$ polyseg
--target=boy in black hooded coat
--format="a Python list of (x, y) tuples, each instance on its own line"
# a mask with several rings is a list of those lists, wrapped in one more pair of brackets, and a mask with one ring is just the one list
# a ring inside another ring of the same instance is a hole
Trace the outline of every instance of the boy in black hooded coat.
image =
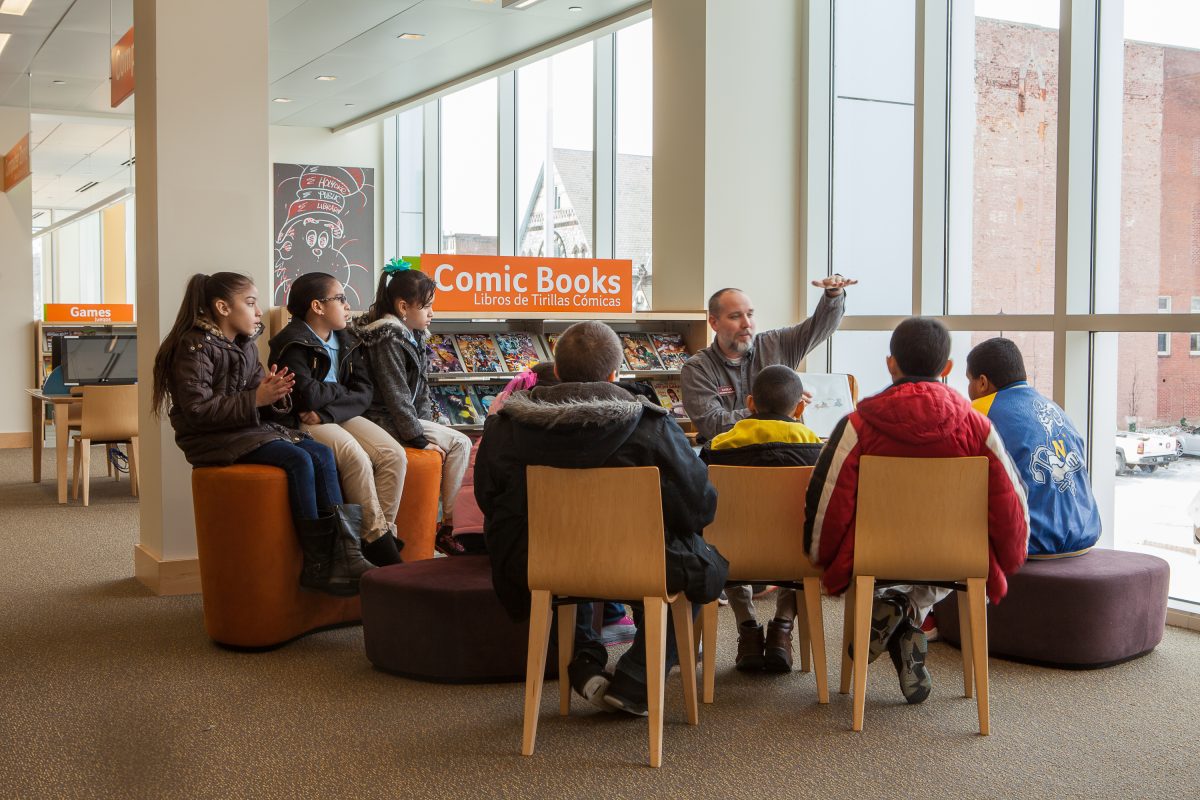
[[(555, 369), (563, 383), (513, 392), (500, 412), (488, 418), (476, 460), (474, 493), (485, 518), (485, 533), (493, 570), (493, 582), (502, 604), (515, 621), (529, 616), (530, 600), (527, 577), (528, 519), (525, 472), (528, 465), (574, 468), (656, 466), (660, 473), (665, 535), (668, 591), (683, 591), (695, 603), (711, 602), (719, 595), (727, 574), (727, 563), (699, 535), (715, 515), (716, 493), (707, 480), (707, 471), (668, 412), (613, 384), (622, 357), (619, 338), (602, 322), (581, 322), (566, 330), (556, 347)], [(630, 651), (621, 658), (611, 679), (604, 670), (608, 654), (586, 621), (591, 615), (586, 603), (579, 605), (575, 658), (570, 666), (570, 680), (575, 690), (602, 708), (614, 707), (640, 715), (646, 714), (645, 644), (640, 612), (636, 613), (639, 631)], [(672, 633), (668, 631), (668, 663), (675, 657)], [(614, 514), (620, 508), (620, 498), (613, 498)]]

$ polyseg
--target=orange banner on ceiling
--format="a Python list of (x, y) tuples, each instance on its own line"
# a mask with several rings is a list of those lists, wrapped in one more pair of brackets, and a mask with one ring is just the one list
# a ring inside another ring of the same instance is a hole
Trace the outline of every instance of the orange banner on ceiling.
[(27, 133), (4, 157), (3, 191), (9, 191), (30, 175), (30, 163), (29, 134)]
[(56, 323), (69, 322), (77, 322), (99, 324), (104, 324), (116, 322), (134, 322), (133, 304), (44, 304), (44, 310), (43, 321)]
[(437, 282), (436, 311), (501, 312), (508, 311), (541, 312), (631, 313), (633, 309), (632, 294), (632, 261), (627, 259), (547, 258), (442, 254), (422, 254), (419, 268)]
[(111, 107), (116, 108), (126, 99), (133, 94), (135, 89), (134, 70), (134, 28), (131, 27), (110, 50), (110, 69)]

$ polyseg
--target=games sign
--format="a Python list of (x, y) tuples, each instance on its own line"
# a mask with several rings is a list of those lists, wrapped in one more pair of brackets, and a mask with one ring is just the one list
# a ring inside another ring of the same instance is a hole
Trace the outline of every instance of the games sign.
[(626, 259), (554, 258), (436, 254), (423, 254), (420, 263), (421, 269), (435, 280), (437, 287), (435, 309), (443, 311), (486, 312), (569, 312), (589, 315), (633, 312), (632, 261)]

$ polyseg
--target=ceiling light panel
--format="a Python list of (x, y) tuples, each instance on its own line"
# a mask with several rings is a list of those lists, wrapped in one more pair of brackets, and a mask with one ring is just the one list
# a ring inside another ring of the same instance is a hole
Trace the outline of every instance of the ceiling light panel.
[(0, 14), (20, 15), (24, 15), (32, 3), (32, 0), (3, 0), (0, 4)]

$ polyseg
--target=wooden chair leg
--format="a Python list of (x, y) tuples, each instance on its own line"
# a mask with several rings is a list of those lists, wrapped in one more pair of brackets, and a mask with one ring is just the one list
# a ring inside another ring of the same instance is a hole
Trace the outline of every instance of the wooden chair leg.
[(138, 465), (139, 451), (138, 453), (139, 441), (137, 436), (133, 436), (130, 440), (128, 451), (128, 459), (131, 488), (131, 494), (135, 497), (139, 497)]
[(521, 751), (522, 755), (529, 756), (534, 752), (550, 630), (551, 597), (549, 591), (535, 590), (532, 594), (531, 613), (529, 627), (523, 734)]
[(813, 668), (815, 672), (818, 700), (819, 704), (829, 704), (829, 694), (826, 648), (823, 621), (822, 602), (818, 577), (803, 579), (804, 619), (806, 617), (813, 658)]
[(960, 647), (963, 663), (963, 689), (965, 698), (971, 698), (973, 694), (973, 680), (974, 670), (972, 640), (972, 628), (968, 595), (966, 591), (956, 591), (960, 630)]
[(72, 499), (78, 500), (80, 496), (80, 480), (81, 458), (81, 440), (76, 437), (74, 445), (74, 461), (72, 469), (72, 482), (71, 495)]
[(987, 625), (986, 606), (987, 602), (985, 578), (970, 578), (968, 582), (968, 598), (970, 610), (972, 646), (980, 731), (981, 735), (990, 735), (990, 724)]
[(664, 693), (666, 628), (667, 607), (663, 597), (645, 597), (644, 602), (644, 617), (646, 628), (646, 659), (647, 699), (649, 722), (650, 767), (660, 767), (662, 760), (663, 709)]
[(805, 594), (799, 591), (787, 589), (781, 589), (778, 591), (792, 591), (794, 607), (797, 611), (795, 622), (795, 627), (797, 631), (797, 642), (800, 656), (801, 666), (800, 671), (805, 674), (812, 670), (811, 654), (811, 638), (807, 613), (800, 613), (801, 605)]
[(855, 596), (854, 631), (853, 640), (855, 657), (853, 661), (853, 700), (852, 731), (862, 731), (864, 719), (869, 638), (874, 589), (874, 578), (870, 576), (856, 576), (853, 589)]
[(84, 439), (80, 439), (81, 457), (82, 503), (85, 507), (89, 505), (90, 493), (90, 470), (91, 440)]
[(558, 670), (558, 678), (560, 698), (560, 716), (569, 716), (571, 689), (568, 672), (568, 667), (573, 655), (573, 642), (576, 620), (577, 608), (575, 604), (557, 606)]
[(680, 670), (683, 683), (684, 704), (688, 725), (698, 725), (698, 714), (695, 651), (693, 641), (693, 620), (691, 610), (691, 604), (681, 592), (670, 605)]
[(848, 694), (851, 688), (852, 660), (849, 655), (850, 646), (853, 640), (853, 626), (855, 604), (854, 599), (855, 592), (853, 585), (846, 590), (844, 597), (844, 617), (839, 694)]
[(702, 672), (703, 686), (702, 691), (704, 703), (710, 704), (714, 701), (715, 687), (715, 657), (717, 642), (718, 603), (712, 602), (703, 607), (701, 615), (703, 632), (702, 636), (703, 648), (702, 658), (703, 662)]

